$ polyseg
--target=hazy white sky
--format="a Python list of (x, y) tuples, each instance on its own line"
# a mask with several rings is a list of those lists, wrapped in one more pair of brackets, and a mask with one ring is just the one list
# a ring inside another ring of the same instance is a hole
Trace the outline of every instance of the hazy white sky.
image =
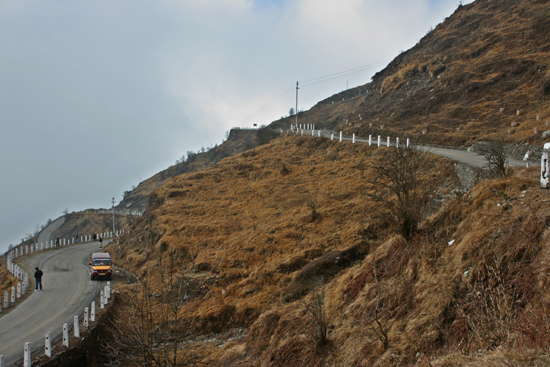
[(65, 211), (110, 207), (112, 196), (119, 202), (124, 191), (172, 164), (188, 151), (197, 151), (221, 142), (230, 127), (267, 124), (285, 114), (295, 104), (295, 81), (303, 81), (369, 65), (352, 73), (301, 88), (299, 109), (308, 109), (317, 102), (346, 88), (364, 84), (402, 50), (406, 50), (457, 8), (459, 0), (119, 0), (71, 1), (67, 0), (0, 0), (0, 252)]

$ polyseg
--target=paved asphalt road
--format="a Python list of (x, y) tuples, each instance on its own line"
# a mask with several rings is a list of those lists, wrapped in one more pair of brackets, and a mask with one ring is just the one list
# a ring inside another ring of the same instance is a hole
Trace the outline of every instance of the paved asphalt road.
[[(83, 314), (85, 307), (89, 307), (93, 299), (98, 307), (97, 296), (106, 283), (98, 281), (91, 281), (88, 266), (91, 253), (101, 251), (98, 242), (92, 242), (62, 247), (38, 252), (18, 258), (15, 262), (24, 268), (31, 279), (31, 284), (28, 291), (32, 293), (28, 298), (9, 313), (0, 318), (0, 355), (4, 355), (4, 366), (9, 366), (23, 358), (24, 346), (25, 342), (30, 342), (32, 352), (44, 352), (44, 336), (49, 331), (53, 340), (62, 335), (62, 325), (66, 322), (72, 330), (74, 316)], [(44, 271), (42, 291), (34, 291), (34, 269), (37, 265)]]
[(39, 244), (44, 243), (44, 247), (52, 238), (53, 240), (52, 235), (54, 231), (60, 227), (65, 222), (65, 218), (66, 217), (62, 216), (53, 221), (43, 229), (40, 233), (36, 242), (37, 243)]

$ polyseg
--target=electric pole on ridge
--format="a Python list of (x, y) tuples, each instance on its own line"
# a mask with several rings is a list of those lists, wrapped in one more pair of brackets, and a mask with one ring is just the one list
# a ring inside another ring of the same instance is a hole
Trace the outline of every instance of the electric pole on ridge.
[(113, 236), (116, 236), (115, 227), (115, 199), (113, 196), (112, 200), (112, 204), (113, 218)]
[(296, 128), (298, 128), (297, 120), (298, 114), (298, 96), (299, 84), (297, 80), (296, 87), (296, 101), (295, 116), (295, 120)]

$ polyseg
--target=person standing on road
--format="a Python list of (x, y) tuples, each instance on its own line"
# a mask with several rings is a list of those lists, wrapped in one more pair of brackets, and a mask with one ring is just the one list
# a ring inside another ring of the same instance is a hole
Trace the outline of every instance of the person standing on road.
[(99, 240), (100, 247), (102, 247), (102, 241), (103, 241), (101, 236), (100, 235)]
[(37, 267), (36, 266), (34, 275), (36, 287), (35, 285), (35, 291), (37, 291), (39, 287), (41, 291), (42, 289), (42, 280), (43, 272)]

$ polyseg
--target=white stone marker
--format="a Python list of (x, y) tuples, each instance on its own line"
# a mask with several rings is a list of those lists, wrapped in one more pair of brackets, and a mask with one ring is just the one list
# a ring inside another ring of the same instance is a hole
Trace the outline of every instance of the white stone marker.
[(68, 325), (69, 324), (65, 323), (63, 325), (63, 340), (62, 344), (67, 347), (69, 347), (69, 342), (68, 329)]
[(90, 320), (91, 322), (95, 322), (95, 301), (92, 301), (91, 305)]
[(74, 316), (74, 321), (73, 326), (74, 336), (78, 338), (80, 338), (79, 320), (78, 316)]
[(45, 334), (45, 354), (47, 357), (51, 357), (52, 353), (51, 344), (51, 339), (50, 334), (49, 332)]
[(31, 358), (30, 343), (28, 342), (26, 342), (24, 346), (24, 367), (31, 367)]
[(87, 329), (89, 325), (89, 308), (87, 307), (85, 307), (83, 323), (84, 328), (86, 328)]

